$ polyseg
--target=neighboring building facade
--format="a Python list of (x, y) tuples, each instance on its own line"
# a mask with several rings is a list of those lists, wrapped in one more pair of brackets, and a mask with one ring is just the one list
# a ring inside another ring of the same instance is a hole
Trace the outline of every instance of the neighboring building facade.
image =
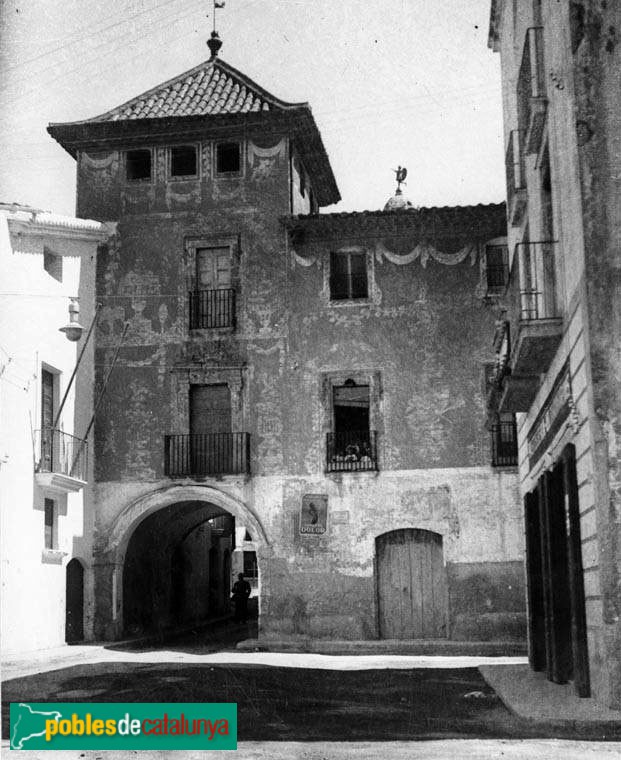
[(489, 400), (492, 412), (518, 413), (520, 485), (525, 511), (529, 623), (529, 653), (532, 667), (559, 684), (571, 682), (579, 696), (593, 696), (609, 707), (621, 708), (621, 466), (618, 442), (621, 431), (621, 188), (618, 180), (621, 175), (621, 49), (615, 37), (621, 28), (621, 9), (618, 3), (515, 1), (492, 2), (490, 44), (501, 55), (508, 193), (509, 288), (498, 305), (507, 309), (496, 330), (497, 372)]
[(60, 406), (86, 337), (72, 344), (59, 329), (67, 324), (69, 299), (79, 299), (82, 323), (91, 325), (94, 314), (96, 248), (109, 234), (100, 222), (54, 215), (14, 204), (0, 204), (0, 387), (0, 429), (2, 433), (0, 459), (2, 590), (2, 644), (4, 653), (45, 648), (83, 639), (84, 569), (90, 567), (92, 518), (84, 509), (85, 493), (93, 481), (88, 442), (83, 440), (93, 409), (94, 345), (88, 345), (62, 411)]
[[(115, 639), (129, 632), (171, 627), (183, 621), (178, 610), (192, 608), (199, 583), (203, 618), (219, 612), (217, 599), (227, 599), (231, 572), (252, 571), (259, 601), (261, 635), (300, 635), (351, 638), (519, 639), (525, 632), (521, 514), (515, 465), (513, 416), (497, 432), (496, 467), (491, 467), (490, 434), (485, 428), (484, 367), (494, 360), (487, 338), (495, 320), (486, 305), (486, 255), (505, 243), (505, 205), (414, 210), (395, 197), (385, 212), (319, 215), (317, 210), (340, 200), (330, 164), (308, 105), (281, 102), (217, 57), (215, 39), (211, 60), (92, 121), (50, 126), (49, 131), (78, 161), (78, 214), (117, 223), (117, 232), (98, 259), (97, 296), (104, 305), (97, 339), (98, 382), (117, 349), (126, 319), (130, 322), (95, 430), (94, 637)], [(216, 546), (213, 525), (226, 524)]]

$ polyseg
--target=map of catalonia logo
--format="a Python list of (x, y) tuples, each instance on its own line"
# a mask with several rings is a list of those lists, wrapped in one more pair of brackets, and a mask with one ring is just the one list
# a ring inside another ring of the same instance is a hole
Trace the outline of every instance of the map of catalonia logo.
[(10, 708), (10, 748), (17, 750), (53, 750), (72, 749), (77, 750), (210, 749), (237, 750), (237, 705), (230, 703), (11, 703)]

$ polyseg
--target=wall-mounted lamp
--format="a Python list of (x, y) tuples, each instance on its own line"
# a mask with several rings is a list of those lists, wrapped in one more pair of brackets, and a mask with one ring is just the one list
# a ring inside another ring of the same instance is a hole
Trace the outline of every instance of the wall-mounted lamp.
[(78, 341), (81, 337), (84, 329), (78, 320), (80, 311), (77, 299), (72, 298), (69, 305), (69, 323), (58, 330), (64, 332), (68, 340), (74, 342)]

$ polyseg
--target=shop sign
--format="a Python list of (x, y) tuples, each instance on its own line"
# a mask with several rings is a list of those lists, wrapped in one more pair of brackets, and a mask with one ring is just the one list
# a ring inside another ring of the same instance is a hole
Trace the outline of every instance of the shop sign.
[(568, 365), (566, 365), (560, 373), (553, 387), (528, 435), (527, 441), (529, 460), (529, 466), (531, 470), (548, 447), (563, 423), (568, 418), (573, 406), (572, 392)]

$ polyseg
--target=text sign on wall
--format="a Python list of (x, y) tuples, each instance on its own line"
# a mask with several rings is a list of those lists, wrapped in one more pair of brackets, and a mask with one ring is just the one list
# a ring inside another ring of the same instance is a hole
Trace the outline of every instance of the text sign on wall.
[(527, 438), (529, 461), (529, 467), (532, 468), (552, 441), (562, 424), (569, 416), (572, 404), (572, 393), (568, 366), (565, 366), (558, 375), (553, 388), (545, 402)]
[(322, 534), (326, 532), (328, 499), (328, 495), (307, 494), (302, 497), (302, 501), (300, 519), (300, 534)]

